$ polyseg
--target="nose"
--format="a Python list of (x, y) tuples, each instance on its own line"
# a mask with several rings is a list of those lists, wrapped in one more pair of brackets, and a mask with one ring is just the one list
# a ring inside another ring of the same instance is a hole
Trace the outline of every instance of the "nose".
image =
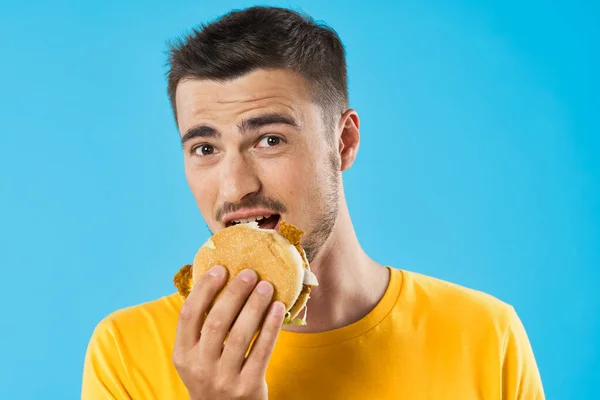
[(259, 192), (261, 188), (261, 182), (252, 163), (247, 161), (240, 153), (232, 154), (222, 162), (221, 177), (220, 204), (229, 203), (237, 204), (246, 198), (251, 196)]

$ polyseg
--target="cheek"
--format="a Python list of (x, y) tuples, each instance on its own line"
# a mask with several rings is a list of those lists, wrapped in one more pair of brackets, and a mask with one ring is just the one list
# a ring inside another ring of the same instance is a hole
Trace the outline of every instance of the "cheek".
[(283, 201), (291, 213), (298, 214), (297, 217), (309, 216), (316, 211), (315, 207), (320, 207), (320, 199), (323, 186), (327, 180), (327, 172), (324, 167), (324, 163), (313, 153), (298, 151), (287, 157), (264, 164), (261, 170), (260, 178), (267, 196), (273, 196)]
[(218, 194), (218, 182), (214, 182), (213, 175), (208, 171), (200, 171), (194, 166), (186, 162), (185, 169), (185, 175), (189, 187), (201, 213), (207, 222), (211, 220), (214, 217), (211, 213)]
[(285, 203), (289, 208), (296, 197), (301, 196), (303, 183), (303, 172), (298, 163), (296, 157), (287, 157), (276, 159), (261, 163), (260, 171), (258, 177), (265, 191), (265, 195), (277, 198)]

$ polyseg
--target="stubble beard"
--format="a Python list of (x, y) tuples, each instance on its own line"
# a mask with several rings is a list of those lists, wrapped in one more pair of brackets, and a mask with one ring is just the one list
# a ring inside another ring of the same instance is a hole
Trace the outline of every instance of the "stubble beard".
[(314, 228), (305, 238), (302, 243), (308, 262), (312, 263), (322, 249), (334, 230), (339, 210), (339, 194), (340, 188), (339, 161), (337, 152), (332, 149), (328, 155), (328, 168), (327, 187), (324, 195), (323, 208), (320, 213), (314, 220), (313, 224)]

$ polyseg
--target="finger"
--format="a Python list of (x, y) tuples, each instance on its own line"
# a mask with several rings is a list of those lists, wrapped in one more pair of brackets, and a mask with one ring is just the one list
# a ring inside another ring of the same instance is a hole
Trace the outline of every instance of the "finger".
[(196, 345), (199, 339), (204, 316), (219, 291), (226, 282), (227, 270), (221, 266), (215, 266), (201, 277), (192, 289), (181, 309), (176, 332), (175, 346), (175, 350), (186, 352), (191, 348)]
[(225, 288), (208, 314), (202, 327), (199, 343), (199, 350), (205, 359), (210, 362), (216, 362), (221, 356), (225, 338), (231, 327), (232, 323), (239, 313), (256, 284), (257, 276), (255, 272), (251, 270), (244, 270), (237, 275)]
[(273, 288), (272, 284), (266, 281), (261, 281), (255, 288), (243, 309), (234, 324), (230, 332), (222, 354), (221, 363), (228, 371), (240, 371), (250, 344), (263, 321), (273, 294)]
[(267, 367), (269, 361), (284, 320), (285, 306), (280, 301), (276, 301), (271, 306), (256, 340), (253, 345), (247, 358), (242, 368), (241, 374), (250, 375), (254, 377), (261, 377), (265, 375)]

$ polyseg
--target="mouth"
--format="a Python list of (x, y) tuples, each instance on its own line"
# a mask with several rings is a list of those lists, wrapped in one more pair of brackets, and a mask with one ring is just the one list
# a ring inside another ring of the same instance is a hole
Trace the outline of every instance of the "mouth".
[(226, 223), (226, 227), (237, 225), (239, 224), (257, 222), (260, 229), (277, 229), (278, 225), (281, 218), (279, 214), (268, 214), (266, 215), (259, 215), (241, 219), (237, 220), (232, 220)]

